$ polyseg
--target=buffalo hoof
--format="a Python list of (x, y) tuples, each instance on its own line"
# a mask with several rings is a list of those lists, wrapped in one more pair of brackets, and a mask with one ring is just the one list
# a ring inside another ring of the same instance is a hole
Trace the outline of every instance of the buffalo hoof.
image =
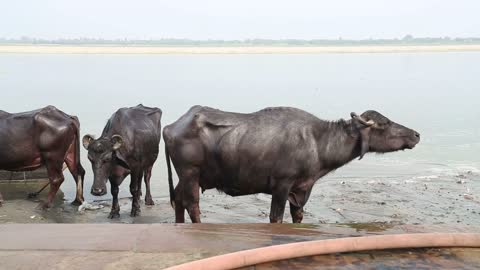
[(140, 216), (141, 211), (140, 208), (132, 208), (130, 216), (133, 217)]
[(75, 199), (71, 204), (75, 206), (79, 206), (83, 204), (83, 201), (79, 200), (80, 199)]
[(108, 217), (110, 219), (116, 219), (120, 218), (120, 215), (118, 211), (111, 211)]
[(145, 200), (145, 205), (152, 206), (154, 205), (154, 202), (152, 198), (150, 197), (146, 197)]

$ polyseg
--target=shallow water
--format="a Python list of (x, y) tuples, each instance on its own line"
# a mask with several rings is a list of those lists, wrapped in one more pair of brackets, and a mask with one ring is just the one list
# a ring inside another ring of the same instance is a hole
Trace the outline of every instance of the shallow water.
[[(479, 223), (480, 217), (464, 211), (448, 211), (437, 205), (451, 206), (451, 199), (429, 194), (433, 206), (424, 210), (424, 198), (420, 190), (424, 183), (435, 186), (458, 197), (478, 194), (480, 163), (480, 127), (479, 84), (480, 52), (460, 53), (352, 54), (287, 55), (74, 55), (0, 54), (0, 87), (2, 94), (0, 109), (12, 112), (26, 111), (51, 104), (80, 118), (82, 135), (87, 133), (99, 135), (106, 121), (117, 108), (142, 103), (148, 106), (159, 106), (163, 111), (163, 125), (173, 122), (193, 105), (200, 104), (230, 111), (251, 112), (270, 106), (294, 106), (310, 112), (324, 119), (348, 118), (351, 111), (360, 113), (368, 109), (378, 110), (391, 119), (419, 131), (422, 137), (420, 144), (414, 150), (382, 155), (369, 154), (363, 161), (356, 161), (323, 178), (315, 187), (307, 208), (306, 222), (366, 221), (436, 222), (433, 218), (422, 221), (421, 214), (395, 219), (388, 216), (398, 215), (395, 207), (389, 212), (388, 196), (405, 198), (405, 207), (442, 213), (439, 222), (453, 222), (458, 212), (463, 213), (462, 222)], [(202, 195), (201, 206), (204, 220), (212, 222), (262, 222), (268, 220), (269, 196), (261, 195), (231, 198), (211, 190)], [(152, 175), (152, 194), (157, 201), (158, 217), (155, 221), (172, 222), (173, 212), (167, 204), (168, 191), (164, 155), (160, 154)], [(330, 208), (355, 209), (353, 205), (338, 200), (359, 197), (370, 213), (377, 212), (379, 216), (371, 215), (330, 213)], [(70, 201), (74, 198), (74, 181), (68, 175), (62, 187), (65, 200)], [(93, 176), (83, 148), (82, 161), (87, 171), (85, 188), (89, 191)], [(470, 209), (478, 198), (464, 200), (454, 208)], [(125, 198), (129, 197), (128, 184), (123, 183), (120, 195)], [(108, 200), (112, 196), (94, 197), (86, 193), (86, 200)], [(390, 188), (376, 191), (375, 182), (385, 183)], [(465, 184), (456, 184), (459, 175), (469, 175)], [(352, 189), (343, 189), (342, 181), (352, 185)], [(32, 203), (17, 197), (21, 205)], [(378, 201), (387, 203), (372, 207)], [(122, 220), (128, 216), (127, 210), (122, 215)], [(363, 196), (355, 196), (357, 188)], [(46, 217), (52, 221), (57, 222), (53, 217)]]

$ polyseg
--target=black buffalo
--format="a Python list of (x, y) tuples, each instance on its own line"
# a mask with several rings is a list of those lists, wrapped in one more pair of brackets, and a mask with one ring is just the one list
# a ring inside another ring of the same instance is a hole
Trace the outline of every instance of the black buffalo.
[(98, 196), (106, 194), (106, 183), (108, 178), (111, 185), (111, 193), (113, 197), (112, 208), (109, 218), (118, 218), (120, 208), (118, 202), (118, 198), (119, 186), (130, 173), (131, 177), (130, 189), (133, 199), (131, 212), (131, 216), (137, 216), (140, 212), (140, 207), (139, 202), (141, 194), (141, 187), (142, 177), (144, 177), (146, 188), (145, 205), (154, 205), (150, 191), (150, 182), (152, 167), (157, 158), (159, 149), (159, 144), (161, 136), (161, 121), (162, 111), (157, 108), (150, 108), (139, 104), (138, 106), (129, 108), (122, 108), (115, 112), (108, 121), (99, 139), (95, 139), (90, 135), (83, 136), (83, 145), (88, 151), (88, 157), (92, 164), (92, 168), (94, 173), (94, 182), (91, 189), (92, 194)]
[[(376, 111), (368, 111), (359, 116), (353, 113), (350, 120), (324, 121), (302, 110), (287, 107), (269, 108), (250, 114), (226, 112), (206, 107), (194, 106), (176, 122), (164, 128), (163, 134), (166, 147), (167, 163), (169, 174), (170, 199), (175, 208), (176, 222), (184, 222), (184, 209), (188, 212), (192, 222), (200, 222), (199, 199), (199, 189), (205, 190), (215, 188), (232, 196), (238, 196), (259, 193), (272, 194), (270, 216), (270, 223), (282, 222), (286, 201), (289, 201), (293, 222), (300, 223), (303, 217), (303, 208), (309, 197), (314, 183), (321, 177), (358, 157), (362, 158), (368, 152), (383, 153), (412, 148), (420, 141), (420, 135), (415, 131), (393, 122)], [(179, 177), (178, 185), (173, 190), (170, 157)]]
[(50, 190), (47, 201), (39, 205), (43, 208), (51, 207), (53, 199), (64, 179), (63, 170), (63, 165), (65, 162), (76, 182), (76, 196), (73, 204), (80, 205), (83, 201), (83, 181), (85, 172), (80, 162), (80, 141), (79, 134), (80, 124), (78, 118), (67, 114), (52, 106), (49, 106), (38, 110), (14, 114), (0, 111), (0, 170), (21, 171), (34, 170), (44, 166), (46, 167), (48, 174), (50, 186)]

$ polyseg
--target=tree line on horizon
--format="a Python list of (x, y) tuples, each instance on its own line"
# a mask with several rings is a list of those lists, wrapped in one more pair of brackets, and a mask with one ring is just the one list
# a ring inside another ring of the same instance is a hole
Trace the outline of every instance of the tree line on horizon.
[(261, 39), (227, 40), (211, 39), (201, 40), (169, 38), (159, 39), (113, 39), (91, 38), (73, 38), (47, 39), (35, 38), (24, 36), (20, 38), (0, 38), (0, 44), (50, 45), (120, 45), (151, 46), (263, 46), (267, 45), (274, 46), (315, 46), (320, 45), (324, 46), (343, 45), (436, 45), (459, 44), (480, 44), (480, 38), (476, 37), (461, 38), (441, 37), (414, 37), (411, 35), (407, 35), (400, 39), (396, 38), (392, 39), (368, 39), (356, 40), (337, 38), (339, 39)]

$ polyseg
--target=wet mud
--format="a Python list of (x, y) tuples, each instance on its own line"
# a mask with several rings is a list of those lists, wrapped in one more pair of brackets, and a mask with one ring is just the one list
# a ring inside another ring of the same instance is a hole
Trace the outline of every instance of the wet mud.
[[(360, 228), (369, 224), (382, 224), (386, 226), (398, 224), (419, 224), (476, 225), (480, 224), (480, 175), (471, 171), (451, 177), (421, 177), (405, 180), (378, 179), (366, 180), (358, 180), (352, 179), (319, 181), (314, 187), (310, 199), (305, 208), (304, 223), (311, 224), (334, 223), (351, 224)], [(142, 206), (142, 212), (140, 217), (133, 218), (129, 216), (132, 201), (127, 197), (120, 199), (120, 218), (112, 220), (107, 218), (111, 205), (111, 200), (88, 202), (92, 205), (102, 207), (96, 210), (79, 210), (78, 206), (72, 206), (69, 201), (65, 201), (63, 192), (59, 192), (55, 200), (53, 209), (39, 210), (35, 207), (46, 198), (47, 190), (34, 199), (28, 199), (27, 194), (35, 191), (46, 182), (1, 182), (0, 188), (5, 200), (0, 208), (0, 223), (174, 223), (174, 212), (170, 205), (167, 197), (154, 198), (155, 206)], [(212, 189), (201, 195), (200, 204), (202, 222), (209, 223), (265, 223), (269, 221), (270, 195), (260, 194), (233, 198)], [(290, 223), (291, 219), (287, 203), (284, 221)]]

